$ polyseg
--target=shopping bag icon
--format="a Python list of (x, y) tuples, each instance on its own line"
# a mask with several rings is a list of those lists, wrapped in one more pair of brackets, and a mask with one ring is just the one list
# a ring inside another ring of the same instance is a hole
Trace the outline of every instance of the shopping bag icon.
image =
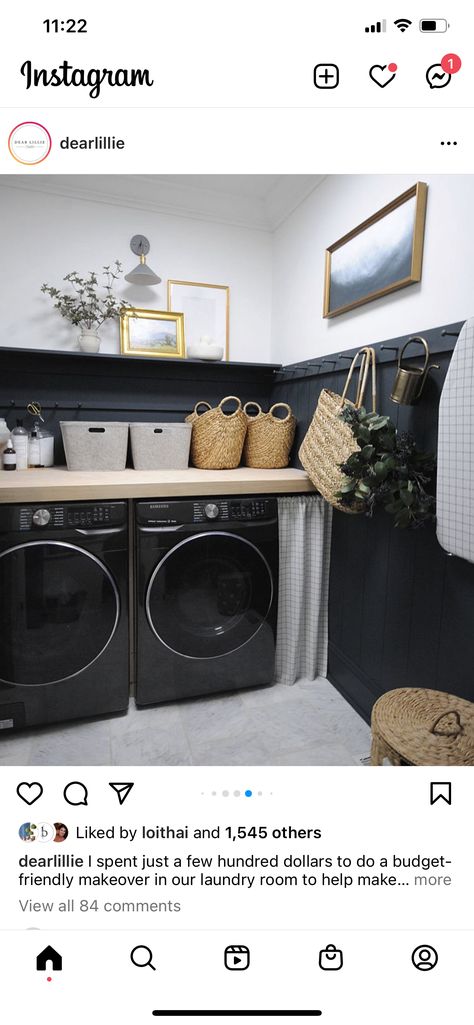
[(343, 955), (342, 950), (338, 949), (332, 944), (328, 944), (327, 947), (319, 952), (319, 966), (322, 970), (329, 971), (333, 971), (340, 970), (343, 966)]

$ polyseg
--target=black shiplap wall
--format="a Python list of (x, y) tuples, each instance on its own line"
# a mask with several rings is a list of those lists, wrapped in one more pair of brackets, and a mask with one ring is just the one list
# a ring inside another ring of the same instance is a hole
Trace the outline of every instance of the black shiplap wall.
[(275, 366), (266, 364), (226, 363), (205, 363), (199, 361), (133, 357), (101, 353), (89, 355), (78, 352), (33, 350), (0, 348), (0, 416), (5, 416), (9, 427), (14, 428), (17, 418), (25, 417), (25, 426), (30, 427), (34, 418), (25, 412), (28, 403), (35, 399), (41, 404), (46, 427), (55, 435), (55, 463), (60, 465), (65, 463), (60, 427), (60, 420), (176, 421), (183, 421), (200, 399), (215, 405), (226, 395), (238, 395), (244, 403), (252, 398), (267, 408), (274, 380)]
[[(333, 523), (329, 617), (329, 678), (368, 721), (374, 700), (388, 689), (407, 685), (443, 689), (474, 701), (474, 565), (448, 555), (438, 544), (433, 525), (414, 531), (394, 530), (390, 516), (379, 510), (373, 519), (334, 512)], [(411, 430), (420, 447), (436, 451), (439, 396), (461, 323), (444, 328), (454, 334), (442, 335), (442, 329), (415, 332), (427, 338), (434, 361), (442, 368), (430, 374), (421, 401), (413, 407), (395, 405), (389, 398), (395, 376), (397, 354), (386, 347), (400, 348), (408, 337), (393, 339), (375, 346), (377, 354), (378, 410), (389, 414), (401, 430)], [(294, 462), (298, 466), (297, 451), (312, 416), (321, 388), (327, 387), (341, 393), (349, 361), (335, 357), (334, 365), (319, 359), (312, 361), (320, 366), (310, 369), (308, 362), (291, 367), (291, 372), (279, 375), (273, 398), (289, 402), (299, 420)]]
[[(474, 565), (447, 555), (438, 545), (433, 526), (415, 532), (394, 530), (390, 516), (380, 511), (373, 519), (334, 512), (330, 585), (329, 676), (333, 683), (368, 720), (375, 697), (396, 686), (413, 685), (446, 689), (474, 701)], [(0, 415), (6, 415), (10, 428), (32, 398), (42, 402), (47, 427), (56, 434), (56, 462), (64, 462), (59, 426), (59, 419), (105, 419), (182, 420), (200, 397), (214, 404), (226, 394), (238, 394), (244, 401), (255, 399), (266, 408), (274, 401), (289, 401), (299, 421), (293, 463), (298, 466), (297, 452), (323, 387), (341, 392), (349, 360), (329, 356), (293, 366), (288, 373), (276, 366), (253, 364), (213, 364), (138, 359), (122, 357), (0, 348)], [(436, 450), (439, 396), (456, 338), (439, 329), (417, 332), (427, 337), (434, 359), (442, 368), (430, 375), (421, 401), (414, 407), (399, 407), (389, 399), (396, 368), (396, 353), (382, 346), (400, 347), (407, 338), (399, 338), (377, 345), (379, 410), (390, 414), (400, 428), (412, 430), (420, 446)], [(450, 325), (447, 330), (457, 333), (462, 324)]]

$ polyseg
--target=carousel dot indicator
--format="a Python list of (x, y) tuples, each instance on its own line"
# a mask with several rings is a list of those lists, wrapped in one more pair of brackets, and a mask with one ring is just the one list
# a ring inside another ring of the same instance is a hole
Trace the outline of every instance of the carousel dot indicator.
[(247, 797), (251, 797), (252, 795), (252, 791), (250, 790), (246, 790), (245, 792), (245, 796)]

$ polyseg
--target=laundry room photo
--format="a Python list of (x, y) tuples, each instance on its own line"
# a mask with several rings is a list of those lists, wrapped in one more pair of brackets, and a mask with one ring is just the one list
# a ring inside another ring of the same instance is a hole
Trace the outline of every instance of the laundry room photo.
[(433, 174), (321, 175), (3, 175), (0, 182), (1, 258), (4, 293), (0, 355), (0, 765), (157, 765), (381, 766), (474, 764), (474, 309), (470, 273), (474, 215), (474, 176)]

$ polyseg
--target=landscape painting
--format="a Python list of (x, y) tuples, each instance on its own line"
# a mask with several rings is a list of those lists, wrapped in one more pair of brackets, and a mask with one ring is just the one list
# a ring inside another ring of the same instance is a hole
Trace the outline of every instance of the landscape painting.
[(326, 267), (323, 317), (331, 318), (421, 280), (427, 186), (420, 181), (414, 186), (339, 240), (326, 250)]
[(185, 354), (184, 325), (184, 314), (132, 308), (122, 309), (120, 320), (120, 336), (122, 353), (140, 355), (177, 358), (184, 358)]

